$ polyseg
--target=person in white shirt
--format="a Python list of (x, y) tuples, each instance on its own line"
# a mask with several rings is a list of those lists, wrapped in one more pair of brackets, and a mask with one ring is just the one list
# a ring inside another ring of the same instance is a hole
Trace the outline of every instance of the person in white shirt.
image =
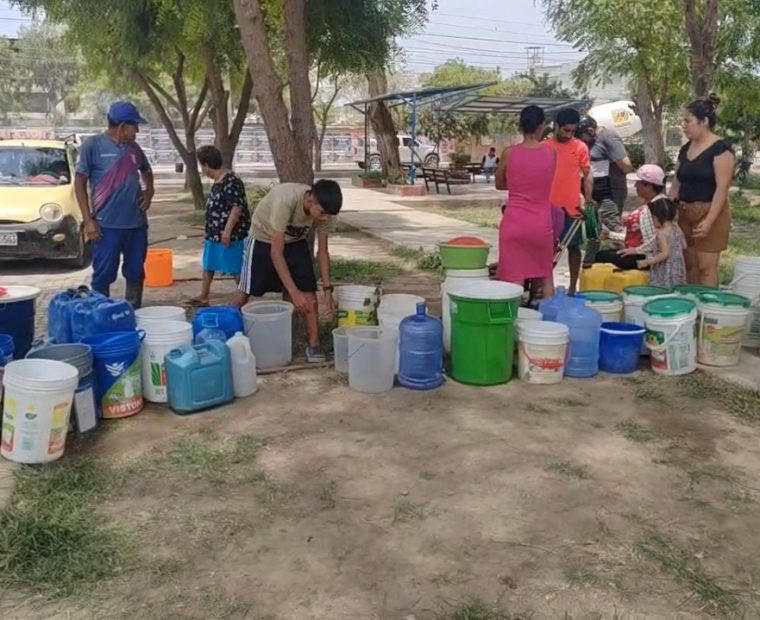
[(490, 184), (490, 180), (498, 166), (499, 162), (499, 158), (497, 156), (495, 147), (491, 147), (486, 155), (484, 155), (481, 165), (482, 171), (486, 178), (486, 182)]

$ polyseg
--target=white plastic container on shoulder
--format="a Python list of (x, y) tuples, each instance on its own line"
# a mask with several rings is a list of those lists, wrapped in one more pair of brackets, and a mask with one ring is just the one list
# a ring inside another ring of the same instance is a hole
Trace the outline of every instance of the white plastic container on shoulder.
[(234, 394), (236, 398), (243, 398), (256, 394), (257, 388), (256, 361), (252, 352), (249, 340), (242, 332), (237, 332), (232, 338), (228, 339), (226, 343), (230, 350), (231, 356)]

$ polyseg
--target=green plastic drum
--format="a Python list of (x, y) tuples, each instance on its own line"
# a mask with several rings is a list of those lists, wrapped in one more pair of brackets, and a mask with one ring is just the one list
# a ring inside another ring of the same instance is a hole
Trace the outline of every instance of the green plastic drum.
[(470, 281), (455, 285), (449, 292), (451, 324), (451, 377), (461, 383), (486, 386), (507, 383), (512, 378), (514, 349), (514, 326), (523, 290), (519, 285), (493, 281)]

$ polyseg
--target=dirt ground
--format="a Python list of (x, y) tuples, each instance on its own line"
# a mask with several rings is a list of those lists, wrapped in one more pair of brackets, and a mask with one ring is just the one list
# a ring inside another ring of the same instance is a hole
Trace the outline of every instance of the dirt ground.
[[(53, 600), (18, 589), (0, 589), (0, 617), (4, 620), (182, 620), (502, 620), (506, 618), (760, 618), (760, 540), (757, 536), (760, 462), (760, 399), (730, 390), (701, 374), (683, 379), (658, 379), (645, 370), (628, 379), (602, 375), (592, 380), (566, 380), (558, 386), (532, 386), (517, 382), (486, 389), (449, 382), (433, 393), (397, 389), (380, 396), (351, 392), (344, 377), (324, 368), (262, 377), (257, 395), (222, 408), (183, 418), (155, 405), (133, 418), (108, 424), (100, 434), (70, 443), (65, 462), (86, 459), (117, 474), (99, 507), (99, 517), (126, 532), (125, 552), (131, 558), (116, 577), (98, 580), (70, 596)], [(356, 232), (342, 231), (333, 242), (333, 255), (399, 263), (389, 248)], [(438, 280), (435, 274), (409, 271), (384, 281), (387, 291), (425, 294), (438, 310)], [(456, 610), (475, 598), (500, 607), (505, 615), (464, 615)], [(198, 249), (189, 242), (175, 254), (191, 274)], [(225, 282), (219, 302), (234, 289)]]

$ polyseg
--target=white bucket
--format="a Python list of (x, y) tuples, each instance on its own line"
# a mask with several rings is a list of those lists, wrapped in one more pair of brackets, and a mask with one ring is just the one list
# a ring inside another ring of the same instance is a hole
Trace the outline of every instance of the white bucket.
[(172, 321), (187, 322), (186, 313), (184, 308), (175, 306), (153, 306), (149, 307), (143, 307), (135, 311), (137, 326), (142, 328), (147, 322), (164, 321)]
[(707, 301), (708, 295), (700, 295), (698, 306), (699, 316), (697, 341), (698, 347), (698, 362), (704, 365), (722, 367), (739, 365), (743, 338), (750, 314), (750, 307), (732, 306), (726, 306), (720, 303)]
[(336, 292), (338, 311), (338, 327), (345, 327), (372, 326), (377, 325), (377, 309), (380, 299), (380, 289), (375, 287), (356, 285), (346, 285), (338, 288)]
[(451, 330), (450, 301), (448, 293), (454, 283), (470, 280), (489, 280), (489, 271), (487, 267), (486, 268), (461, 270), (447, 270), (441, 288), (442, 318), (444, 333), (444, 348), (447, 353), (450, 352), (451, 338)]
[(79, 371), (75, 366), (59, 361), (43, 359), (25, 359), (8, 363), (4, 368), (3, 383), (5, 388), (0, 453), (4, 458), (18, 463), (39, 464), (56, 460), (63, 454), (71, 409), (79, 379)]
[(337, 372), (344, 374), (348, 374), (348, 336), (349, 328), (338, 327), (332, 331), (333, 341), (334, 367)]
[(293, 304), (283, 301), (264, 301), (251, 302), (242, 308), (242, 312), (246, 333), (256, 360), (257, 370), (268, 370), (285, 367), (292, 361), (293, 350), (292, 339), (292, 317), (294, 310)]
[(744, 333), (744, 337), (742, 342), (743, 346), (750, 348), (760, 348), (760, 285), (756, 287), (741, 283), (731, 286), (732, 292), (745, 296), (751, 300), (751, 304)]
[(169, 351), (184, 345), (193, 345), (193, 334), (192, 325), (186, 322), (174, 321), (150, 321), (141, 327), (147, 333), (141, 347), (143, 388), (144, 398), (153, 403), (168, 403), (168, 395), (164, 365), (164, 358)]
[(348, 336), (348, 369), (349, 387), (357, 391), (367, 393), (379, 393), (386, 392), (392, 389), (394, 383), (396, 354), (398, 339), (397, 330), (375, 327), (349, 329)]
[(534, 384), (555, 384), (562, 381), (564, 372), (569, 340), (569, 328), (562, 324), (546, 321), (526, 321), (519, 325), (517, 331), (518, 343), (518, 375), (521, 380)]
[(622, 298), (605, 301), (598, 301), (587, 298), (585, 304), (587, 307), (597, 311), (602, 316), (602, 322), (621, 322), (623, 318), (623, 303)]
[[(646, 327), (646, 316), (643, 311), (644, 304), (650, 301), (661, 298), (675, 296), (675, 293), (668, 293), (648, 295), (627, 292), (628, 288), (623, 293), (624, 314), (624, 318), (623, 322), (637, 325), (641, 327)], [(646, 339), (642, 346), (642, 355), (649, 355), (650, 351), (646, 344)], [(636, 290), (641, 290), (655, 288), (653, 287), (630, 287)]]
[(518, 310), (518, 315), (515, 321), (515, 335), (514, 339), (515, 359), (514, 357), (516, 363), (518, 360), (517, 353), (518, 351), (519, 337), (519, 326), (527, 322), (534, 321), (539, 321), (543, 320), (543, 314), (539, 311), (528, 308), (520, 307)]
[(697, 370), (697, 348), (694, 328), (697, 320), (697, 311), (695, 307), (690, 313), (671, 318), (663, 318), (646, 315), (646, 344), (651, 353), (651, 368), (655, 373), (672, 376), (686, 375)]

